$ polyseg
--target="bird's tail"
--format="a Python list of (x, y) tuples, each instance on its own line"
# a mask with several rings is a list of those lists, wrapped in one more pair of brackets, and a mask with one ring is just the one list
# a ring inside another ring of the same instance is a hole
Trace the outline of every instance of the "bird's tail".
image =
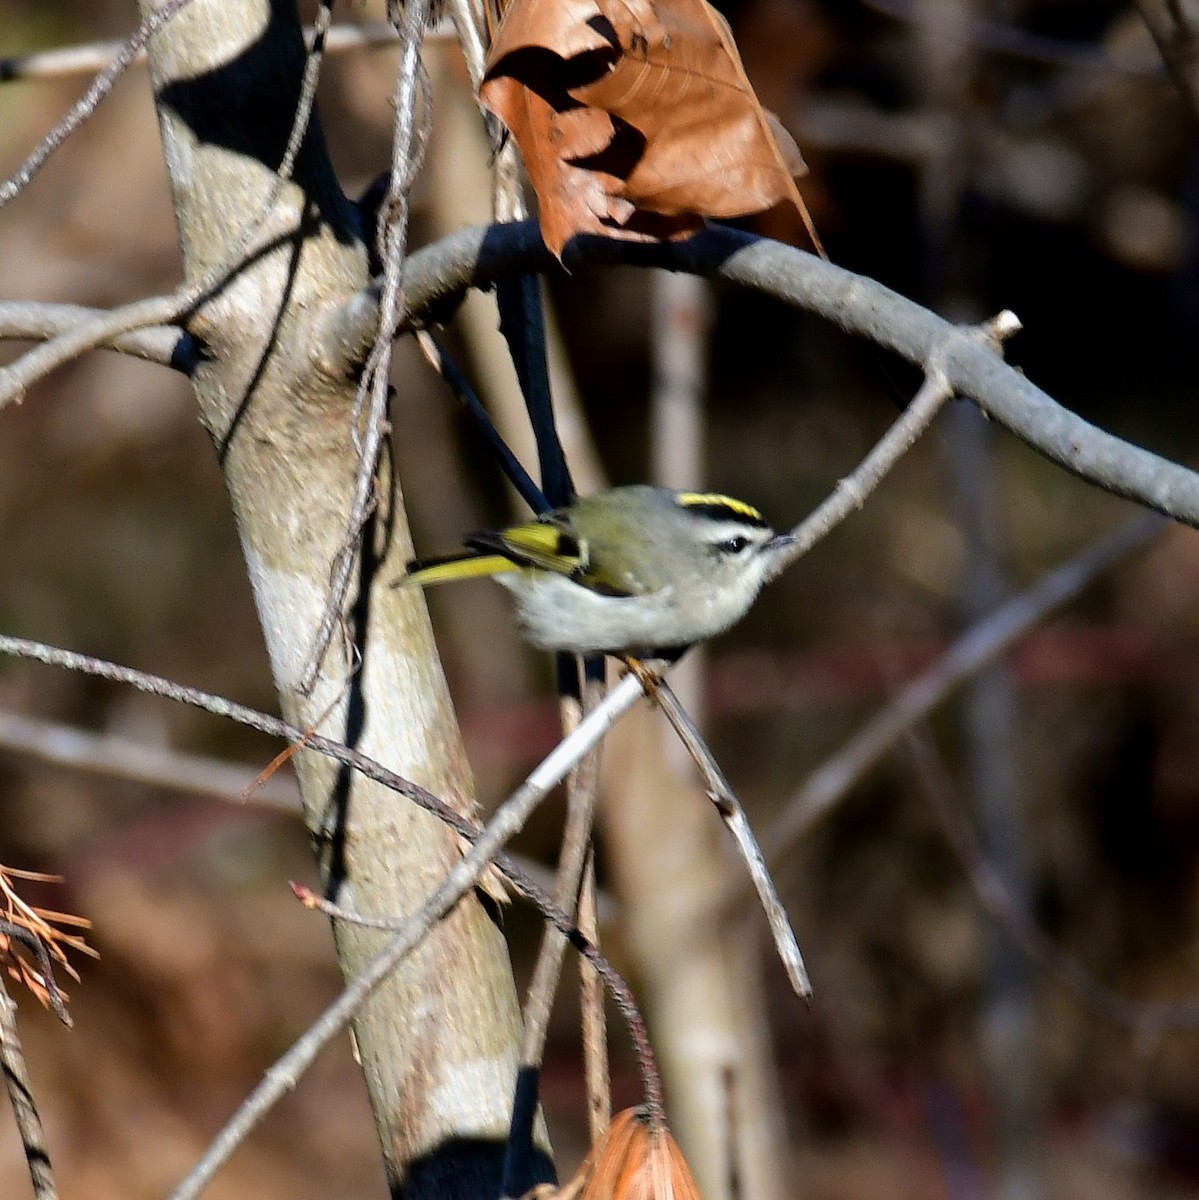
[(407, 574), (394, 585), (401, 587), (417, 586), (424, 587), (442, 583), (494, 575), (519, 569), (516, 563), (500, 555), (483, 555), (468, 552), (444, 557), (413, 560), (407, 564)]

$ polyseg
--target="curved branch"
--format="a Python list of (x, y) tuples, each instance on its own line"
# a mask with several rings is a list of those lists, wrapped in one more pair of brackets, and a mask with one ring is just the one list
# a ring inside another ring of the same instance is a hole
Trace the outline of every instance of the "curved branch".
[(90, 349), (114, 344), (118, 338), (172, 323), (195, 305), (201, 293), (195, 286), (186, 286), (169, 295), (144, 298), (111, 310), (85, 310), (84, 319), (77, 323), (69, 323), (62, 332), (51, 337), (7, 366), (0, 368), (0, 407), (20, 402), (31, 385)]
[[(82, 305), (25, 301), (0, 303), (0, 339), (40, 341), (52, 339), (102, 317), (102, 311)], [(189, 373), (196, 360), (195, 341), (183, 330), (173, 325), (156, 325), (119, 334), (100, 345), (105, 348)]]
[[(687, 242), (645, 246), (591, 236), (572, 239), (563, 257), (565, 266), (598, 261), (650, 266), (716, 277), (744, 286), (825, 317), (846, 332), (868, 338), (919, 367), (956, 326), (882, 285), (789, 246), (719, 225), (711, 225)], [(1105, 432), (1062, 406), (983, 344), (956, 337), (940, 365), (949, 384), (1034, 449), (1089, 482), (1194, 527), (1199, 527), (1199, 474)], [(413, 254), (406, 264), (405, 287), (413, 320), (444, 304), (469, 287), (485, 287), (499, 277), (520, 271), (551, 270), (555, 262), (542, 243), (535, 221), (463, 229)]]
[(846, 796), (915, 723), (925, 719), (966, 680), (997, 659), (1052, 612), (1077, 595), (1099, 575), (1145, 545), (1164, 526), (1160, 519), (1142, 514), (1095, 542), (980, 620), (958, 638), (938, 660), (902, 687), (893, 699), (815, 770), (786, 804), (763, 839), (768, 861), (775, 864)]

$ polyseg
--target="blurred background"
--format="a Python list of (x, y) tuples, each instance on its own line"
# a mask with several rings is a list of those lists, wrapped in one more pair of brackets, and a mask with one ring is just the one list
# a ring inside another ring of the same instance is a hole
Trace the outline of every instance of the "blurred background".
[[(923, 726), (924, 774), (902, 746), (785, 848), (777, 869), (818, 993), (803, 1012), (771, 960), (765, 990), (798, 1196), (1192, 1196), (1199, 1191), (1199, 1031), (1126, 1027), (1060, 983), (1052, 967), (1075, 961), (1131, 1003), (1199, 1001), (1199, 539), (1170, 527), (1096, 579)], [(1007, 357), (1083, 418), (1185, 464), (1199, 452), (1199, 173), (1193, 122), (1133, 4), (1111, 0), (741, 0), (723, 5), (761, 98), (795, 134), (812, 171), (801, 187), (832, 257), (955, 319), (975, 321), (1010, 307), (1025, 324)], [(340, 984), (325, 923), (296, 905), (285, 881), (315, 882), (302, 825), (287, 810), (287, 778), (271, 781), (280, 806), (240, 802), (214, 770), (192, 789), (67, 767), (20, 748), (38, 735), (13, 713), (146, 747), (244, 765), (247, 783), (279, 749), (234, 725), (103, 683), (17, 661), (0, 661), (0, 863), (63, 874), (62, 886), (27, 885), (25, 899), (89, 916), (99, 961), (78, 960), (69, 1033), (21, 993), (21, 1028), (63, 1195), (82, 1200), (163, 1196), (240, 1099)], [(1134, 515), (1133, 507), (1077, 481), (959, 403), (950, 408), (864, 508), (765, 594), (746, 621), (710, 647), (701, 691), (712, 745), (765, 841), (808, 776), (965, 630)], [(0, 629), (142, 668), (273, 711), (274, 696), (220, 476), (184, 379), (114, 354), (90, 354), (0, 414)], [(779, 527), (795, 524), (863, 457), (915, 386), (910, 371), (819, 321), (756, 296), (707, 287), (688, 293), (705, 373), (693, 480), (756, 502)], [(0, 297), (108, 306), (173, 287), (180, 263), (146, 74), (137, 67), (17, 201), (0, 211)], [(611, 480), (639, 482), (656, 468), (651, 399), (663, 284), (643, 271), (579, 269), (549, 286), (583, 412)], [(502, 595), (484, 585), (432, 598), (483, 804), (501, 800), (558, 737), (550, 669), (517, 641)], [(337, 1198), (381, 1193), (373, 1124), (346, 1042), (325, 1055), (207, 1194)], [(397, 351), (394, 426), (417, 548), (432, 554), (511, 512), (503, 483), (439, 382), (405, 343)], [(331, 58), (321, 82), (321, 118), (346, 191), (357, 196), (388, 161), (395, 46)], [(460, 65), (441, 45), (430, 50), (439, 114), (414, 216), (417, 243), (488, 212), (487, 188), (452, 182), (487, 166)], [(129, 3), (6, 0), (0, 56), (128, 35)], [(0, 173), (9, 173), (87, 84), (81, 75), (0, 85)], [(547, 1055), (544, 1100), (564, 1173), (586, 1148), (576, 1019), (565, 1002)], [(939, 814), (947, 805), (974, 825), (1013, 910), (1028, 913), (1057, 949), (1049, 966), (1028, 956), (977, 899), (982, 867), (954, 845)], [(26, 1195), (26, 1168), (6, 1110), (0, 1118), (0, 1195)], [(507, 920), (522, 986), (535, 948), (538, 923), (518, 905)], [(522, 837), (522, 852), (552, 862), (560, 818), (551, 805)], [(495, 383), (466, 323), (450, 338), (486, 396)], [(751, 227), (803, 245), (794, 220), (770, 213)], [(632, 1062), (616, 1047), (617, 1101), (635, 1098)], [(339, 15), (378, 21), (374, 0)], [(605, 935), (624, 966), (619, 922)]]

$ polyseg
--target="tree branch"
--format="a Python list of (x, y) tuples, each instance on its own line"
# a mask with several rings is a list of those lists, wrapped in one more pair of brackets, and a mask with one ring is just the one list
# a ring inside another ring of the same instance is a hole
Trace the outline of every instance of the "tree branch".
[[(103, 71), (123, 49), (126, 43), (111, 41), (99, 41), (89, 43), (0, 58), (0, 83), (9, 82), (57, 79)], [(330, 29), (326, 44), (326, 52), (332, 56), (362, 49), (397, 47), (400, 40), (393, 25), (382, 21), (336, 24)], [(454, 29), (443, 24), (428, 29), (425, 40), (447, 40), (454, 36)], [(146, 59), (144, 45), (136, 52), (128, 65), (143, 66)], [(305, 30), (306, 37), (312, 39), (310, 27)]]
[[(0, 339), (40, 341), (52, 339), (107, 316), (103, 311), (81, 305), (27, 301), (0, 302)], [(156, 325), (114, 335), (98, 343), (99, 347), (113, 350), (188, 373), (195, 362), (196, 353), (194, 341), (185, 331), (174, 325)]]
[(258, 773), (253, 767), (157, 747), (111, 734), (101, 734), (0, 708), (0, 750), (27, 755), (41, 761), (162, 788), (232, 799), (252, 791), (251, 803), (299, 815), (299, 795), (293, 779), (276, 774), (258, 786)]
[(121, 75), (133, 62), (153, 35), (192, 0), (164, 0), (159, 7), (144, 18), (136, 31), (120, 46), (109, 64), (96, 78), (81, 98), (42, 140), (17, 171), (0, 185), (0, 208), (24, 190), (53, 153), (79, 128), (111, 90)]
[[(923, 366), (934, 347), (955, 333), (955, 325), (878, 283), (781, 243), (711, 224), (695, 237), (679, 244), (646, 245), (580, 236), (567, 245), (563, 260), (567, 269), (582, 262), (611, 262), (660, 267), (721, 278), (821, 315), (849, 333), (866, 337), (917, 366)], [(1059, 404), (986, 346), (966, 338), (956, 338), (940, 364), (949, 385), (1037, 451), (1091, 483), (1192, 526), (1199, 527), (1199, 474), (1099, 429)], [(413, 321), (467, 287), (485, 286), (500, 276), (520, 271), (557, 269), (533, 222), (465, 228), (413, 254), (408, 261), (406, 288)]]
[(1179, 0), (1135, 0), (1136, 6), (1161, 56), (1167, 70), (1184, 98), (1193, 118), (1199, 118), (1199, 27), (1193, 7)]
[(996, 658), (1055, 609), (1068, 601), (1102, 573), (1150, 541), (1162, 528), (1161, 518), (1140, 516), (1091, 545), (970, 628), (929, 669), (904, 686), (886, 706), (816, 770), (787, 804), (763, 840), (768, 860), (776, 863), (813, 825), (823, 818), (909, 729), (944, 701), (960, 684)]
[(910, 731), (904, 736), (912, 766), (945, 836), (966, 873), (977, 900), (1019, 950), (1100, 1016), (1139, 1035), (1155, 1035), (1170, 1030), (1194, 1030), (1199, 1028), (1199, 1001), (1165, 1002), (1139, 1002), (1126, 999), (1103, 984), (1079, 960), (1054, 943), (1014, 901), (1001, 875), (987, 858), (963, 811), (948, 774), (928, 735)]

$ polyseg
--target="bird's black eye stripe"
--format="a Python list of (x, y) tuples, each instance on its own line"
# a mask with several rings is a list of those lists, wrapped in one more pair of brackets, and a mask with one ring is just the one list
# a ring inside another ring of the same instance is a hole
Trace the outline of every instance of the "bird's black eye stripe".
[(690, 499), (680, 510), (686, 513), (701, 518), (706, 518), (716, 521), (732, 521), (756, 528), (767, 529), (769, 524), (756, 510), (747, 507), (733, 507), (731, 502), (719, 503), (697, 503)]
[(750, 539), (744, 536), (739, 535), (714, 543), (714, 549), (721, 553), (732, 555), (738, 554), (746, 548), (750, 543)]

